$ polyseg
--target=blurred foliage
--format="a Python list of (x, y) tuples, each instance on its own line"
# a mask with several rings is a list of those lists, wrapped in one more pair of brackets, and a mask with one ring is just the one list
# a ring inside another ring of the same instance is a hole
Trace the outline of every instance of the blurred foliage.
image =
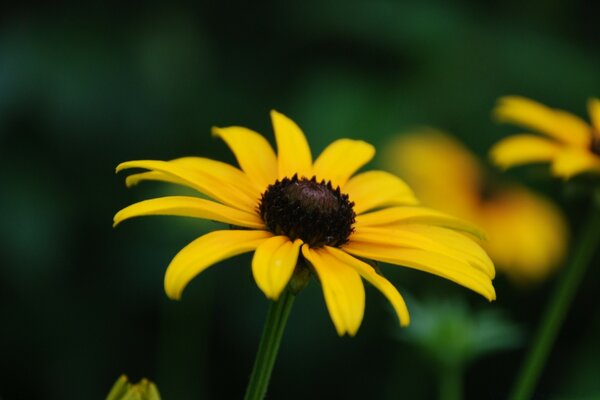
[(438, 377), (439, 399), (463, 399), (463, 386), (464, 372), (473, 361), (496, 352), (515, 348), (521, 344), (523, 335), (521, 329), (510, 320), (506, 314), (497, 309), (482, 308), (478, 311), (471, 310), (467, 303), (461, 298), (437, 299), (431, 298), (421, 302), (411, 300), (412, 323), (399, 337), (419, 350), (431, 372)]
[(473, 312), (463, 300), (450, 298), (442, 301), (430, 299), (420, 303), (413, 301), (411, 305), (412, 323), (409, 328), (403, 331), (401, 338), (419, 347), (436, 367), (463, 369), (469, 362), (488, 354), (517, 347), (522, 341), (522, 334), (521, 330), (496, 309), (483, 309), (478, 312)]
[[(220, 264), (193, 281), (181, 303), (167, 300), (162, 288), (164, 269), (175, 252), (208, 228), (199, 222), (158, 217), (127, 222), (113, 231), (112, 215), (123, 206), (151, 196), (164, 187), (148, 184), (128, 191), (113, 171), (118, 162), (133, 159), (169, 159), (190, 154), (234, 162), (225, 145), (209, 136), (211, 125), (244, 125), (271, 136), (267, 111), (273, 107), (289, 115), (304, 128), (316, 152), (337, 137), (359, 138), (379, 144), (389, 135), (421, 123), (461, 133), (461, 139), (482, 156), (490, 145), (513, 128), (495, 126), (488, 115), (498, 95), (517, 93), (584, 115), (583, 100), (600, 92), (600, 53), (594, 1), (530, 2), (423, 1), (319, 2), (312, 0), (300, 3), (252, 2), (147, 3), (144, 7), (114, 3), (14, 4), (0, 15), (0, 219), (0, 396), (4, 399), (80, 399), (82, 393), (103, 395), (121, 370), (156, 380), (165, 399), (241, 398), (252, 364), (268, 303), (252, 283), (247, 255)], [(270, 391), (271, 398), (341, 397), (366, 398), (377, 396), (424, 398), (434, 396), (422, 378), (427, 375), (408, 347), (394, 339), (398, 327), (377, 291), (370, 290), (364, 324), (356, 339), (338, 338), (329, 321), (318, 285), (312, 281), (297, 301), (283, 340)], [(598, 353), (599, 317), (582, 304), (595, 304), (599, 270), (595, 268), (582, 288), (539, 386), (543, 397), (600, 394), (594, 372), (600, 369)], [(518, 350), (476, 360), (465, 376), (467, 398), (504, 398), (523, 354)], [(531, 291), (519, 291), (497, 278), (498, 301), (488, 306), (474, 295), (467, 300), (482, 307), (506, 309), (529, 332), (534, 328), (552, 282)], [(423, 299), (432, 292), (441, 299), (462, 289), (427, 275), (384, 265), (387, 276), (403, 291)], [(560, 199), (560, 185), (533, 168), (510, 173)], [(577, 229), (584, 200), (562, 203)]]

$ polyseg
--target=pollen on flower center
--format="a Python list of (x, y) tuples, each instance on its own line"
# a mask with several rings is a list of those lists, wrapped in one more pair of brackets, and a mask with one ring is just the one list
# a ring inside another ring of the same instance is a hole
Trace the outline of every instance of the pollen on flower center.
[(339, 187), (334, 189), (330, 182), (322, 181), (318, 183), (315, 177), (311, 179), (299, 178), (295, 175), (291, 178), (285, 178), (269, 186), (262, 196), (259, 206), (259, 212), (269, 230), (277, 235), (285, 235), (294, 240), (299, 238), (312, 247), (331, 246), (339, 246), (347, 242), (350, 235), (353, 231), (353, 224), (355, 220), (354, 203), (349, 201), (348, 195), (341, 193)]

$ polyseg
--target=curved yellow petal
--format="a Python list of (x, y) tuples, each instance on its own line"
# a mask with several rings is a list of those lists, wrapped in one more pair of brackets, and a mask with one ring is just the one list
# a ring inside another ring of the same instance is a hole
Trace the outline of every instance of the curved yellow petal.
[(313, 172), (319, 180), (323, 179), (331, 181), (334, 188), (338, 186), (342, 187), (356, 171), (371, 160), (375, 153), (375, 148), (370, 144), (360, 140), (340, 139), (335, 141), (325, 148), (316, 160), (313, 167)]
[(494, 300), (496, 296), (490, 277), (484, 272), (465, 261), (463, 262), (441, 254), (417, 249), (392, 247), (388, 245), (349, 241), (342, 249), (351, 254), (357, 256), (389, 263), (419, 270), (445, 278), (474, 291), (480, 294), (489, 300)]
[(553, 109), (527, 98), (516, 96), (509, 96), (500, 98), (494, 112), (495, 117), (502, 122), (507, 122), (537, 130), (540, 132), (566, 143), (584, 146), (589, 144), (590, 137), (589, 133), (590, 129), (589, 125), (584, 121), (578, 117), (562, 110)]
[(266, 240), (257, 248), (252, 261), (252, 269), (254, 278), (258, 286), (269, 299), (277, 300), (292, 276), (297, 263), (300, 248), (303, 243), (299, 238), (292, 243), (288, 237), (284, 236), (275, 236)]
[(587, 172), (599, 174), (600, 172), (600, 156), (597, 155), (586, 149), (582, 148), (573, 147), (564, 150), (555, 157), (552, 164), (552, 173), (557, 176), (560, 176), (566, 179), (581, 173)]
[(240, 210), (211, 201), (194, 197), (180, 196), (169, 196), (142, 201), (131, 205), (119, 211), (114, 217), (114, 226), (127, 219), (135, 217), (153, 215), (168, 215), (189, 217), (207, 219), (237, 226), (258, 229), (265, 229), (264, 223), (256, 213), (251, 214)]
[(254, 199), (230, 185), (215, 178), (215, 176), (185, 167), (176, 163), (152, 160), (138, 160), (121, 163), (117, 167), (117, 172), (125, 169), (136, 168), (148, 169), (154, 171), (165, 174), (185, 183), (185, 184), (214, 199), (247, 212), (254, 212), (258, 202), (258, 198)]
[(351, 178), (342, 188), (342, 192), (349, 195), (349, 199), (355, 203), (354, 209), (357, 214), (367, 211), (374, 208), (397, 205), (417, 205), (418, 201), (409, 186), (402, 180), (394, 175), (384, 171), (373, 170), (359, 174)]
[(408, 310), (403, 298), (396, 288), (385, 278), (377, 273), (372, 266), (350, 255), (339, 249), (327, 246), (325, 246), (325, 251), (345, 264), (351, 267), (376, 288), (389, 300), (399, 319), (400, 325), (404, 327), (409, 325), (410, 319)]
[(219, 137), (225, 141), (235, 156), (242, 170), (247, 174), (251, 181), (255, 183), (260, 190), (264, 191), (268, 185), (273, 184), (277, 178), (277, 158), (269, 142), (260, 134), (244, 127), (233, 126), (224, 128), (214, 127), (212, 131), (214, 135)]
[(284, 115), (272, 109), (271, 114), (272, 122), (276, 140), (278, 152), (278, 174), (279, 180), (286, 177), (290, 178), (297, 173), (299, 177), (312, 178), (312, 157), (310, 148), (304, 134), (297, 124)]
[(423, 207), (416, 207), (407, 206), (403, 207), (392, 207), (356, 216), (355, 228), (359, 229), (365, 227), (369, 227), (378, 226), (392, 228), (395, 226), (402, 226), (410, 224), (418, 224), (431, 225), (466, 232), (480, 238), (484, 237), (483, 232), (479, 229), (471, 224), (458, 218), (430, 209)]
[(440, 245), (444, 246), (446, 250), (455, 258), (465, 258), (470, 264), (486, 273), (490, 279), (495, 279), (496, 270), (493, 261), (482, 246), (476, 241), (461, 232), (435, 226), (417, 225), (409, 225), (402, 228), (403, 232), (409, 232), (426, 237)]
[(177, 300), (181, 298), (183, 290), (192, 279), (209, 267), (220, 261), (255, 249), (268, 238), (272, 236), (271, 232), (250, 230), (223, 230), (209, 233), (198, 238), (182, 249), (173, 259), (167, 269), (164, 282), (165, 290), (169, 298)]
[(415, 225), (406, 225), (399, 229), (375, 227), (369, 227), (361, 228), (351, 235), (350, 240), (378, 245), (387, 245), (396, 247), (417, 249), (441, 254), (444, 256), (453, 258), (459, 261), (466, 261), (474, 267), (487, 274), (490, 279), (494, 279), (495, 273), (493, 262), (482, 248), (471, 239), (464, 235), (448, 229), (433, 226)]
[[(248, 196), (252, 198), (259, 199), (261, 191), (255, 187), (246, 174), (238, 169), (226, 163), (210, 159), (198, 157), (183, 157), (168, 161), (168, 162), (189, 170), (195, 171), (202, 176), (207, 176), (214, 180), (234, 187)], [(176, 176), (157, 171), (150, 171), (131, 175), (126, 178), (126, 183), (128, 187), (135, 185), (144, 180), (152, 180), (161, 181), (178, 184), (186, 186), (190, 186), (185, 180), (179, 179)]]
[(148, 171), (146, 172), (137, 173), (130, 175), (128, 175), (125, 180), (126, 186), (129, 188), (134, 186), (143, 181), (158, 181), (162, 182), (171, 183), (183, 186), (190, 186), (188, 182), (171, 175), (156, 171)]
[(600, 99), (594, 98), (590, 98), (588, 101), (588, 111), (592, 124), (597, 139), (600, 139)]
[(542, 137), (525, 134), (506, 137), (498, 142), (490, 149), (490, 157), (495, 164), (504, 169), (515, 166), (524, 164), (542, 162), (550, 162), (561, 150), (561, 145), (557, 142)]
[(365, 300), (364, 286), (358, 273), (352, 268), (333, 257), (327, 257), (328, 253), (321, 249), (312, 249), (307, 246), (302, 246), (302, 253), (307, 260), (311, 263), (315, 270), (320, 281), (329, 313), (336, 328), (337, 333), (341, 336), (347, 333), (351, 336), (354, 336), (360, 326), (364, 314)]

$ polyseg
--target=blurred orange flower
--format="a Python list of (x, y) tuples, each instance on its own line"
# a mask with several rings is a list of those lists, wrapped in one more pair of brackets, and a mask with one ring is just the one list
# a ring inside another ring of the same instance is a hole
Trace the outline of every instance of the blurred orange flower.
[(512, 280), (525, 283), (543, 280), (557, 267), (564, 258), (567, 246), (568, 230), (564, 217), (558, 207), (548, 200), (524, 187), (514, 184), (498, 184), (489, 176), (481, 162), (459, 142), (448, 135), (433, 129), (423, 129), (412, 133), (395, 138), (384, 156), (388, 167), (408, 182), (424, 205), (430, 206), (474, 223), (486, 233), (487, 239), (482, 244), (500, 271), (508, 275)]

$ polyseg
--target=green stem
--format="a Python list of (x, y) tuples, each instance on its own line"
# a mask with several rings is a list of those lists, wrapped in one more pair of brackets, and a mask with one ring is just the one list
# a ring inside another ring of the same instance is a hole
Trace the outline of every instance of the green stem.
[(458, 366), (454, 367), (447, 366), (442, 369), (440, 375), (439, 400), (461, 400), (463, 397), (462, 368)]
[(256, 358), (253, 369), (244, 399), (247, 400), (262, 400), (266, 393), (272, 371), (277, 355), (280, 343), (290, 311), (294, 300), (294, 296), (289, 290), (285, 290), (277, 301), (271, 303), (260, 342)]
[(530, 399), (537, 383), (559, 330), (564, 320), (569, 307), (584, 275), (587, 268), (600, 241), (600, 205), (597, 203), (592, 205), (593, 209), (579, 238), (570, 265), (567, 265), (563, 272), (563, 276), (559, 279), (542, 321), (538, 329), (510, 397), (513, 400), (521, 400)]

